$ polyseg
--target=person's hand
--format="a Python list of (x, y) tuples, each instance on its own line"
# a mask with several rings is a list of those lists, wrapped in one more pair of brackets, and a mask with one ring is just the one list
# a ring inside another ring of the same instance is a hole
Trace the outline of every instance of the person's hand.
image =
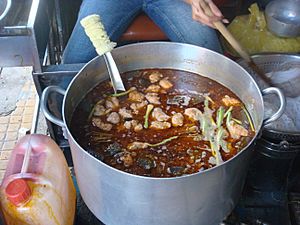
[(224, 21), (222, 22), (228, 23), (228, 22), (223, 16), (221, 12), (218, 7), (214, 4), (212, 0), (187, 0), (187, 2), (191, 4), (192, 10), (192, 15), (193, 19), (204, 24), (214, 28), (213, 22), (220, 21)]

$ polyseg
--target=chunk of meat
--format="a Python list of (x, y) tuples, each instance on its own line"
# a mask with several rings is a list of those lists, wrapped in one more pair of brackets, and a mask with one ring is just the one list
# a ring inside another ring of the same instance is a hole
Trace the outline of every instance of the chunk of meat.
[(143, 129), (143, 125), (140, 123), (135, 126), (134, 127), (134, 131), (137, 132), (141, 131)]
[(167, 79), (165, 78), (161, 80), (160, 79), (159, 84), (160, 86), (165, 89), (169, 89), (174, 86), (173, 85), (168, 79)]
[(129, 110), (124, 107), (119, 109), (119, 114), (120, 114), (122, 118), (127, 119), (131, 119), (133, 117), (132, 114), (131, 110)]
[(151, 83), (155, 83), (159, 81), (163, 76), (160, 72), (156, 71), (152, 72), (149, 76), (149, 79)]
[(227, 127), (230, 134), (233, 139), (238, 139), (242, 136), (248, 136), (248, 130), (246, 129), (242, 126), (238, 124), (233, 121), (230, 121)]
[(158, 121), (166, 121), (171, 117), (166, 114), (167, 113), (162, 112), (164, 111), (160, 108), (157, 107), (153, 109), (152, 113), (152, 117), (156, 119)]
[(198, 126), (190, 126), (192, 127), (187, 127), (186, 131), (189, 133), (195, 133), (199, 132), (199, 130)]
[(106, 108), (114, 109), (118, 107), (119, 107), (119, 99), (118, 101), (117, 97), (112, 97), (108, 98), (105, 102)]
[(150, 127), (150, 128), (159, 129), (167, 129), (171, 127), (171, 123), (167, 122), (153, 121), (152, 120)]
[(105, 123), (99, 118), (93, 118), (92, 121), (93, 126), (95, 126), (101, 129), (102, 130), (106, 131), (110, 131), (112, 129), (113, 125), (109, 123)]
[(127, 149), (132, 150), (143, 149), (148, 148), (149, 144), (145, 142), (132, 142), (134, 143), (130, 143), (127, 147)]
[(171, 122), (172, 120), (172, 125), (175, 126), (182, 126), (183, 124), (184, 118), (182, 114), (180, 113), (175, 113), (172, 117)]
[(184, 115), (188, 116), (191, 120), (195, 121), (199, 121), (202, 115), (202, 113), (199, 109), (195, 108), (187, 108), (186, 110), (185, 108)]
[(146, 92), (150, 92), (157, 93), (160, 91), (161, 87), (161, 86), (153, 84), (149, 86), (146, 90)]
[(225, 95), (225, 96), (222, 100), (225, 105), (228, 106), (237, 106), (241, 105), (241, 103), (238, 99), (231, 97), (230, 97), (227, 95)]
[(132, 103), (130, 106), (131, 110), (132, 109), (134, 114), (138, 114), (140, 109), (141, 109), (146, 106), (148, 102), (146, 100), (144, 101), (143, 101), (139, 103)]
[(131, 167), (129, 166), (133, 165), (133, 159), (131, 155), (129, 154), (131, 153), (125, 153), (124, 155), (120, 157), (120, 160), (123, 161), (124, 166), (127, 167)]
[(145, 96), (148, 101), (152, 104), (161, 104), (159, 95), (156, 93), (147, 93), (146, 96)]
[(130, 129), (136, 127), (138, 125), (138, 121), (136, 120), (129, 120), (131, 121), (126, 121), (124, 124), (125, 128), (129, 130)]
[(106, 114), (106, 110), (104, 106), (99, 104), (95, 105), (95, 106), (93, 115), (96, 116), (102, 116)]
[(120, 117), (118, 113), (117, 112), (113, 112), (109, 114), (107, 118), (107, 121), (113, 124), (118, 124), (120, 121)]
[(144, 94), (140, 93), (142, 92), (135, 91), (133, 91), (129, 93), (128, 98), (130, 101), (138, 102), (142, 102), (143, 101), (145, 97)]

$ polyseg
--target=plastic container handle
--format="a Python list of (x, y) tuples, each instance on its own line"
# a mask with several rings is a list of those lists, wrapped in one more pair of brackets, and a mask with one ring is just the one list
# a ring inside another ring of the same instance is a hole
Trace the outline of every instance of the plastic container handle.
[(286, 101), (285, 97), (283, 93), (279, 88), (274, 87), (270, 87), (263, 90), (262, 91), (262, 95), (264, 96), (268, 94), (274, 94), (278, 95), (280, 103), (280, 106), (278, 110), (271, 116), (265, 119), (264, 118), (263, 125), (264, 126), (270, 123), (275, 121), (281, 117), (284, 112), (284, 111), (286, 107)]
[(48, 86), (47, 89), (46, 87), (42, 93), (41, 100), (41, 108), (46, 118), (50, 121), (59, 126), (63, 128), (65, 127), (64, 121), (60, 119), (53, 115), (52, 114), (48, 109), (47, 103), (48, 101), (48, 97), (50, 93), (55, 92), (60, 94), (64, 96), (66, 92), (65, 90), (58, 86)]

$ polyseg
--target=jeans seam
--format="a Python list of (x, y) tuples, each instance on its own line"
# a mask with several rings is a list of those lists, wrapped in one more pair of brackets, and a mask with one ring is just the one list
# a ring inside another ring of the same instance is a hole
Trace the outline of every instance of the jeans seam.
[(159, 14), (163, 17), (165, 21), (175, 34), (177, 36), (180, 41), (185, 42), (187, 41), (185, 40), (183, 35), (180, 33), (169, 19), (157, 6), (153, 6), (154, 11), (158, 12), (158, 14)]
[(112, 26), (115, 27), (111, 30), (110, 35), (111, 36), (113, 36), (114, 33), (117, 32), (123, 23), (125, 21), (138, 11), (140, 10), (137, 10), (141, 7), (140, 6), (136, 7), (135, 9), (133, 9), (131, 13), (127, 14), (127, 16), (123, 17), (124, 18), (119, 21), (117, 26)]

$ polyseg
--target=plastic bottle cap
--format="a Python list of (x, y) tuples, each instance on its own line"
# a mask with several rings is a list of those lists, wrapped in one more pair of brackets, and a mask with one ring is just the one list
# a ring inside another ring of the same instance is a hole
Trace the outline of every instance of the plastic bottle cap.
[(9, 183), (5, 190), (8, 200), (12, 203), (17, 206), (18, 205), (21, 203), (25, 202), (30, 197), (31, 193), (30, 187), (28, 185), (24, 179), (16, 179)]

